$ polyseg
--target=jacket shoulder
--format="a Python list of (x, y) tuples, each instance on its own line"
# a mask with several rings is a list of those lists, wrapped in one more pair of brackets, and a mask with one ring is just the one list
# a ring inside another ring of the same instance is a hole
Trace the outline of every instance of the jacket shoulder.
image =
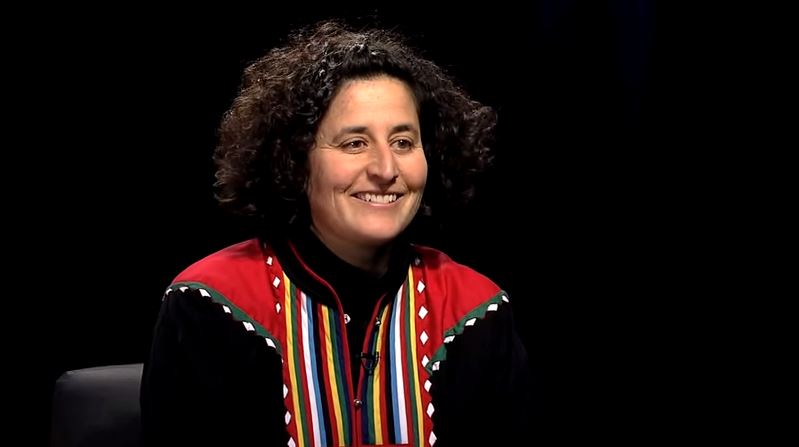
[(448, 310), (447, 314), (456, 315), (464, 315), (497, 296), (501, 291), (500, 287), (487, 277), (470, 267), (455, 261), (446, 254), (436, 249), (422, 246), (415, 246), (419, 266), (428, 282), (425, 287), (431, 287), (431, 296), (437, 296), (441, 298), (438, 304)]
[(260, 244), (257, 239), (251, 239), (224, 248), (195, 262), (175, 277), (172, 283), (187, 282), (200, 282), (205, 283), (212, 287), (220, 282), (224, 283), (229, 282), (232, 277), (247, 276), (258, 271), (263, 271), (263, 254)]
[(176, 276), (173, 282), (173, 286), (178, 284), (209, 288), (224, 299), (255, 319), (264, 322), (269, 312), (264, 308), (264, 304), (273, 302), (269, 299), (269, 289), (265, 285), (272, 282), (272, 278), (268, 278), (267, 261), (259, 239), (251, 239), (230, 246), (216, 252), (194, 263)]

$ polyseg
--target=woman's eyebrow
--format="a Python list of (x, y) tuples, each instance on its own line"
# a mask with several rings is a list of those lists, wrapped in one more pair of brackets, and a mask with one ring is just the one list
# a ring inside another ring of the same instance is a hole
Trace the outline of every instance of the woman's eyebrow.
[(394, 126), (391, 130), (391, 133), (405, 132), (409, 132), (418, 133), (417, 127), (412, 124), (408, 123), (404, 124), (402, 124)]
[(350, 126), (342, 128), (334, 137), (339, 138), (344, 135), (355, 133), (366, 133), (368, 128), (366, 127), (368, 126)]
[[(358, 126), (348, 126), (343, 128), (336, 133), (334, 140), (337, 140), (346, 135), (351, 134), (359, 134), (368, 133), (368, 127), (366, 126), (356, 125)], [(418, 129), (412, 124), (408, 123), (404, 123), (395, 126), (391, 128), (391, 134), (402, 132), (412, 132), (418, 134)]]

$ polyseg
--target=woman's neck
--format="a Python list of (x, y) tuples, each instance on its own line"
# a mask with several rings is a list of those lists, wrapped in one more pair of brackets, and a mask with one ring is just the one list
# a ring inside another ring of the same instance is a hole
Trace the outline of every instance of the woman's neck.
[(339, 239), (326, 237), (315, 229), (311, 224), (311, 230), (316, 236), (331, 252), (344, 261), (351, 265), (378, 277), (382, 276), (388, 270), (391, 252), (391, 244), (386, 244), (382, 246), (354, 246), (350, 243)]

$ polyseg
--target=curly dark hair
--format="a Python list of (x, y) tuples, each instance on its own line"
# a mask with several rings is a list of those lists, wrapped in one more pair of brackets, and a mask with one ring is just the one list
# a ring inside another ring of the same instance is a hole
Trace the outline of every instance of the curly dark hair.
[(486, 168), (490, 161), (496, 115), (492, 109), (469, 98), (440, 67), (413, 51), (401, 36), (389, 30), (373, 29), (355, 31), (338, 21), (326, 21), (292, 34), (285, 46), (273, 49), (246, 68), (239, 93), (221, 122), (219, 143), (215, 151), (217, 200), (227, 209), (256, 219), (256, 226), (263, 227), (286, 223), (306, 207), (305, 186), (308, 175), (307, 156), (313, 145), (317, 128), (333, 97), (345, 81), (385, 74), (400, 79), (410, 86), (419, 107), (419, 118), (428, 166), (428, 181), (424, 197), (425, 214), (441, 205), (466, 202), (473, 194), (473, 176)]

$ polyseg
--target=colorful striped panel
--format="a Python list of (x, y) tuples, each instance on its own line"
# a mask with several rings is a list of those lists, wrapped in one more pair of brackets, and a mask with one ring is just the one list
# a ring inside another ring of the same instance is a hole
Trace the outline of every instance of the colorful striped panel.
[(287, 420), (289, 431), (297, 447), (314, 446), (339, 446), (350, 445), (352, 441), (350, 422), (352, 418), (349, 405), (350, 395), (347, 389), (345, 375), (346, 359), (344, 355), (343, 334), (341, 319), (335, 310), (315, 302), (297, 288), (284, 273), (284, 299), (283, 306), (286, 329), (285, 356), (286, 368), (290, 389), (287, 397), (291, 415)]
[(416, 291), (414, 287), (413, 271), (409, 269), (408, 278), (396, 294), (393, 301), (385, 306), (380, 312), (381, 325), (376, 327), (371, 335), (370, 344), (371, 351), (379, 353), (377, 365), (372, 374), (365, 378), (363, 392), (365, 403), (361, 416), (363, 441), (367, 444), (402, 444), (423, 445), (424, 428), (423, 419), (423, 401), (420, 384), (420, 367), (416, 350), (417, 343), (416, 318)]

